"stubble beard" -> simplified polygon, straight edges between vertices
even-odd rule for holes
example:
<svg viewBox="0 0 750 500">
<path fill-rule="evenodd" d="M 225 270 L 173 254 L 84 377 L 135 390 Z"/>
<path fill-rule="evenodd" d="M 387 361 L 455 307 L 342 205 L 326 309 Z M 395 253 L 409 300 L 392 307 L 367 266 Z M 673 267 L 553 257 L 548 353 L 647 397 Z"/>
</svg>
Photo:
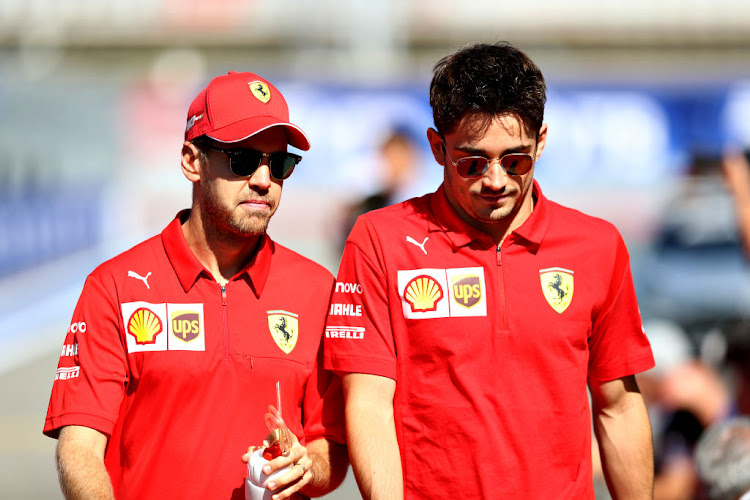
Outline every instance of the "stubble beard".
<svg viewBox="0 0 750 500">
<path fill-rule="evenodd" d="M 208 188 L 204 187 L 203 194 L 203 201 L 204 223 L 209 237 L 228 242 L 239 241 L 265 234 L 270 220 L 270 215 L 259 211 L 253 212 L 249 214 L 234 204 L 230 205 L 220 199 L 215 192 Z"/>
</svg>

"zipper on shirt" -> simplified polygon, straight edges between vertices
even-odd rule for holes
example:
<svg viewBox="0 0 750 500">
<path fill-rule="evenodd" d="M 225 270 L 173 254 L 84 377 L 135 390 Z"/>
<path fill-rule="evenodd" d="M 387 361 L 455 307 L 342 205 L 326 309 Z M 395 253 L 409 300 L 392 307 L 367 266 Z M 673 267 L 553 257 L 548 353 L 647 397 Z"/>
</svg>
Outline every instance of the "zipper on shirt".
<svg viewBox="0 0 750 500">
<path fill-rule="evenodd" d="M 223 326 L 223 340 L 222 359 L 226 361 L 229 357 L 229 341 L 228 314 L 226 284 L 224 283 L 220 285 L 221 287 L 222 312 Z"/>
<path fill-rule="evenodd" d="M 501 244 L 496 245 L 496 261 L 498 272 L 498 286 L 500 294 L 499 295 L 500 321 L 500 325 L 503 330 L 507 330 L 506 313 L 506 304 L 502 263 L 502 255 Z"/>
</svg>

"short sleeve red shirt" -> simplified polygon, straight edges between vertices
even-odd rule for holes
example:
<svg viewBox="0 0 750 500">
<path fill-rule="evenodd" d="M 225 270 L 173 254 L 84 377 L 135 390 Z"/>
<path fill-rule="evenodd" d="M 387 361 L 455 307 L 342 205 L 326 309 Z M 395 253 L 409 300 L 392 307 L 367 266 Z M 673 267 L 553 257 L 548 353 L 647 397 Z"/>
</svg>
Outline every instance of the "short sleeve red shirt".
<svg viewBox="0 0 750 500">
<path fill-rule="evenodd" d="M 179 215 L 163 232 L 98 267 L 86 280 L 63 346 L 43 432 L 54 437 L 64 425 L 88 426 L 110 436 L 105 459 L 117 499 L 175 498 L 243 499 L 246 465 L 240 460 L 249 445 L 260 445 L 268 432 L 264 419 L 269 404 L 276 406 L 276 382 L 280 382 L 283 418 L 303 443 L 324 437 L 344 444 L 342 395 L 339 382 L 322 369 L 322 338 L 333 276 L 322 267 L 265 237 L 254 259 L 224 286 L 217 283 L 193 255 L 183 237 Z"/>
<path fill-rule="evenodd" d="M 614 225 L 548 201 L 534 184 L 535 208 L 528 220 L 505 240 L 499 250 L 489 237 L 462 222 L 450 206 L 441 187 L 436 193 L 360 216 L 349 237 L 340 266 L 326 327 L 325 366 L 338 372 L 375 374 L 397 380 L 394 410 L 407 498 L 453 499 L 458 498 L 542 498 L 571 499 L 593 498 L 591 451 L 591 417 L 586 387 L 588 379 L 611 380 L 652 368 L 654 359 L 642 328 L 625 245 Z"/>
</svg>

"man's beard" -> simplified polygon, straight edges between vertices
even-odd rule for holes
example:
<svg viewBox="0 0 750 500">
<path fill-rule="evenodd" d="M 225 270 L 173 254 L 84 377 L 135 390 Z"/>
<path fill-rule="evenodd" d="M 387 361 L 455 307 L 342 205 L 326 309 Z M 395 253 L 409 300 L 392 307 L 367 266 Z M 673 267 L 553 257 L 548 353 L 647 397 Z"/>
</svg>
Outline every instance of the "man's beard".
<svg viewBox="0 0 750 500">
<path fill-rule="evenodd" d="M 249 237 L 261 236 L 266 232 L 270 218 L 270 213 L 260 211 L 249 214 L 245 211 L 220 199 L 216 192 L 206 185 L 202 185 L 203 202 L 202 206 L 204 225 L 209 236 L 223 241 L 232 241 L 243 240 Z"/>
</svg>

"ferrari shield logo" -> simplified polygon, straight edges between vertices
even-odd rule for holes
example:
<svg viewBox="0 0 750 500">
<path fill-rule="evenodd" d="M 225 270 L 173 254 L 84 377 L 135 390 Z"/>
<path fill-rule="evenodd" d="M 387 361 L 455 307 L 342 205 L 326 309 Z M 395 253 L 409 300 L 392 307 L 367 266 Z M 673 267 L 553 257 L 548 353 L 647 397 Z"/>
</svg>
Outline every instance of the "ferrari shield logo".
<svg viewBox="0 0 750 500">
<path fill-rule="evenodd" d="M 267 311 L 268 317 L 268 322 L 269 330 L 274 341 L 282 351 L 288 354 L 294 349 L 298 339 L 298 318 L 297 314 L 280 310 L 274 311 Z"/>
<path fill-rule="evenodd" d="M 574 282 L 573 271 L 560 268 L 552 268 L 540 270 L 541 285 L 544 296 L 551 307 L 558 313 L 562 313 L 567 309 L 571 302 L 574 291 Z"/>
<path fill-rule="evenodd" d="M 257 99 L 263 103 L 267 103 L 270 99 L 271 95 L 269 87 L 263 82 L 259 81 L 255 81 L 248 83 L 249 88 L 252 93 Z"/>
</svg>

